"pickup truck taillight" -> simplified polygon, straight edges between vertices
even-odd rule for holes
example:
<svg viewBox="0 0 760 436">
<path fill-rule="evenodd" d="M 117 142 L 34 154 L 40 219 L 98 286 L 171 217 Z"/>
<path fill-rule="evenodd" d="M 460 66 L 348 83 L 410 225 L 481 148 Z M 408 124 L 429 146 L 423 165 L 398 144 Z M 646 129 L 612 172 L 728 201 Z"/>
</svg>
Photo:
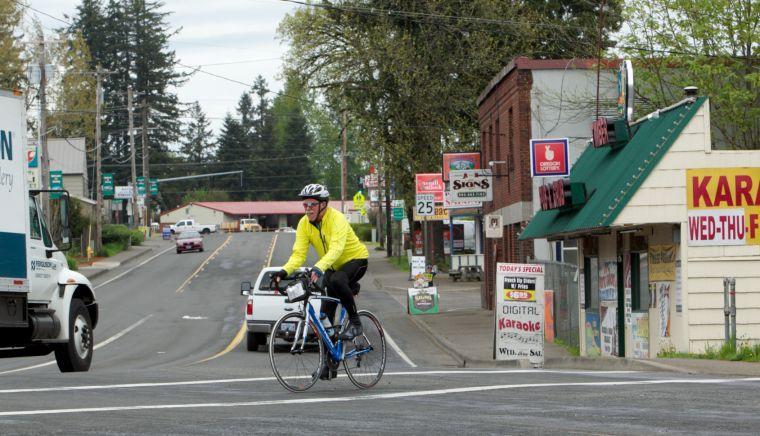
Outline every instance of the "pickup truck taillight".
<svg viewBox="0 0 760 436">
<path fill-rule="evenodd" d="M 253 309 L 253 305 L 252 300 L 249 299 L 247 302 L 246 311 L 247 315 L 252 315 Z"/>
</svg>

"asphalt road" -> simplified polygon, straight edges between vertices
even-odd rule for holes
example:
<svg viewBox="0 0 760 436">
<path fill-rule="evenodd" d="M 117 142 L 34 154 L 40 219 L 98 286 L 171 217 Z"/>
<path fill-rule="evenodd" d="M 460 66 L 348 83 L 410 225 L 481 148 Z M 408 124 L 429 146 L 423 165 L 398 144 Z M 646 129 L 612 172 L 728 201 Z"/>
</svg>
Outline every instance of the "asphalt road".
<svg viewBox="0 0 760 436">
<path fill-rule="evenodd" d="M 329 382 L 320 382 L 305 394 L 287 393 L 273 378 L 266 352 L 246 352 L 242 329 L 244 297 L 239 295 L 239 281 L 254 278 L 265 264 L 279 265 L 285 262 L 293 242 L 293 234 L 279 234 L 263 233 L 208 236 L 204 253 L 175 254 L 172 247 L 136 264 L 94 280 L 101 309 L 93 366 L 88 373 L 60 374 L 51 356 L 0 360 L 0 434 L 152 434 L 335 433 L 484 434 L 562 433 L 641 434 L 672 432 L 687 434 L 743 433 L 756 435 L 760 430 L 760 379 L 709 378 L 669 373 L 461 369 L 410 322 L 399 304 L 365 278 L 358 305 L 377 313 L 397 348 L 389 346 L 386 373 L 379 384 L 367 392 L 356 389 L 343 375 Z"/>
</svg>

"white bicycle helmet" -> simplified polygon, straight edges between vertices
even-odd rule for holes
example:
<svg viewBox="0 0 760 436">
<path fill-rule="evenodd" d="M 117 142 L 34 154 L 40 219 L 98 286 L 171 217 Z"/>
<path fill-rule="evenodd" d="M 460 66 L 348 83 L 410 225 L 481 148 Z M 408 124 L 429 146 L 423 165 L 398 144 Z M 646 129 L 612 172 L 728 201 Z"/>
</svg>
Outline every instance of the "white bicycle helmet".
<svg viewBox="0 0 760 436">
<path fill-rule="evenodd" d="M 313 198 L 322 201 L 327 201 L 329 198 L 329 192 L 326 187 L 320 184 L 309 184 L 304 187 L 301 191 L 299 195 L 302 199 Z"/>
</svg>

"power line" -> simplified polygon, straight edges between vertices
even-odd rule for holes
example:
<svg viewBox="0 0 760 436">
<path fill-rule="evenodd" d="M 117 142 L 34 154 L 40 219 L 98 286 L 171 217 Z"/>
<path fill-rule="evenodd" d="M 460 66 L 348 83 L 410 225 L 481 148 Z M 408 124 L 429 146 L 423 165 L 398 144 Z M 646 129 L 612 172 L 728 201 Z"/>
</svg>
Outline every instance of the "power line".
<svg viewBox="0 0 760 436">
<path fill-rule="evenodd" d="M 33 7 L 25 4 L 18 0 L 11 0 L 15 2 L 14 3 L 18 4 L 18 5 L 36 12 L 63 23 L 69 26 L 72 26 L 72 23 L 44 12 Z"/>
</svg>

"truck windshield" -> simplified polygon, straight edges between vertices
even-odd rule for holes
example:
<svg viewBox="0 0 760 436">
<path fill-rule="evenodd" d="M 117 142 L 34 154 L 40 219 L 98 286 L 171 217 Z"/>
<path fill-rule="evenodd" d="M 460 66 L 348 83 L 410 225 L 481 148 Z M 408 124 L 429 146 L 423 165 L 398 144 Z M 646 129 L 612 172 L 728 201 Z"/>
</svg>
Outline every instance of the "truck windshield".
<svg viewBox="0 0 760 436">
<path fill-rule="evenodd" d="M 37 210 L 35 203 L 31 200 L 29 203 L 30 227 L 30 238 L 38 240 L 42 238 L 42 234 Z"/>
</svg>

